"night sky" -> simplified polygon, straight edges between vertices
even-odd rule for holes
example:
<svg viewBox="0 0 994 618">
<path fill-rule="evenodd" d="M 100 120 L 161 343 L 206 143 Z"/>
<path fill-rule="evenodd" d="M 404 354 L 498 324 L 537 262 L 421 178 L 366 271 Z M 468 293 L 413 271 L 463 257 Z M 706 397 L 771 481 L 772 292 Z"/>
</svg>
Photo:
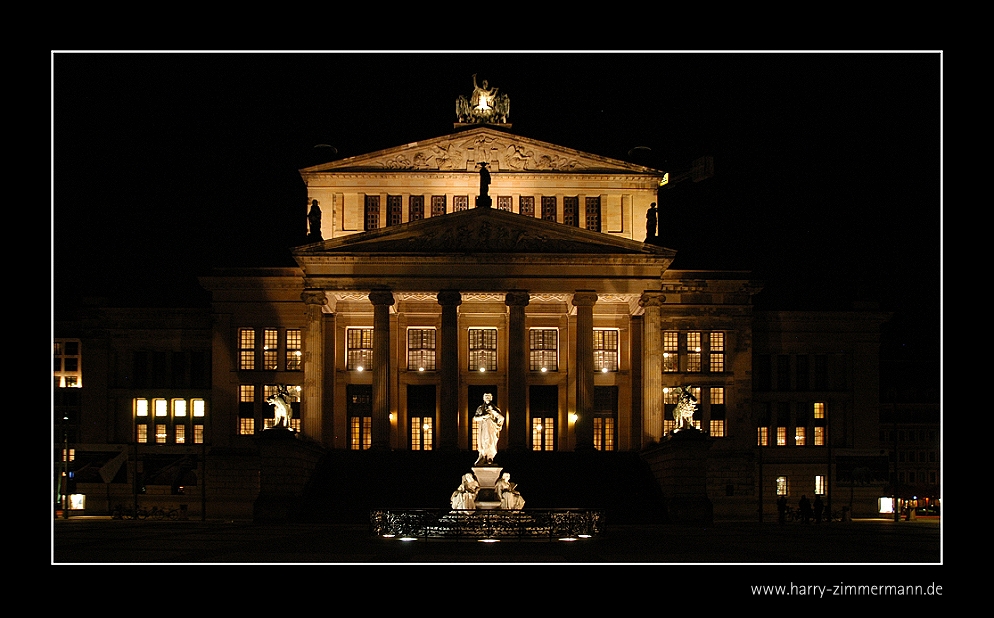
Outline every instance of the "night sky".
<svg viewBox="0 0 994 618">
<path fill-rule="evenodd" d="M 181 305 L 207 300 L 195 280 L 214 266 L 294 265 L 288 249 L 305 241 L 306 190 L 297 169 L 327 160 L 331 144 L 342 158 L 453 133 L 455 98 L 472 93 L 472 74 L 509 96 L 513 133 L 677 173 L 705 154 L 714 157 L 714 177 L 698 183 L 686 181 L 667 189 L 660 208 L 663 245 L 679 251 L 673 267 L 748 270 L 768 286 L 755 300 L 759 308 L 848 308 L 854 300 L 873 300 L 896 315 L 885 329 L 885 353 L 939 357 L 942 242 L 942 54 L 926 52 L 393 53 L 54 53 L 52 57 L 52 276 L 55 307 L 83 296 L 131 296 L 139 303 Z M 500 174 L 494 173 L 492 190 L 499 190 Z"/>
</svg>

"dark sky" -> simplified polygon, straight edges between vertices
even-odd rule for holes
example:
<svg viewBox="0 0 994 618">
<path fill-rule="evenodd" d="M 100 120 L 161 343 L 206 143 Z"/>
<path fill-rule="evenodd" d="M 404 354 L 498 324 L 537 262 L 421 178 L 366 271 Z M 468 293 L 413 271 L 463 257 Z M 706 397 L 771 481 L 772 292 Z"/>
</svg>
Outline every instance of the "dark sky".
<svg viewBox="0 0 994 618">
<path fill-rule="evenodd" d="M 918 353 L 939 354 L 941 292 L 942 54 L 926 52 L 393 53 L 53 53 L 53 227 L 53 292 L 57 302 L 81 296 L 138 292 L 146 302 L 180 304 L 198 296 L 195 276 L 222 265 L 293 265 L 288 249 L 304 242 L 306 191 L 297 169 L 321 161 L 316 144 L 331 144 L 342 158 L 453 132 L 455 98 L 471 93 L 473 73 L 510 97 L 513 132 L 580 150 L 679 172 L 701 155 L 714 156 L 714 178 L 677 184 L 660 200 L 663 244 L 679 251 L 674 268 L 749 269 L 768 286 L 756 299 L 759 307 L 845 308 L 854 300 L 875 300 L 896 316 L 886 330 L 887 344 Z M 635 161 L 628 153 L 636 145 L 650 148 L 649 156 Z"/>
</svg>

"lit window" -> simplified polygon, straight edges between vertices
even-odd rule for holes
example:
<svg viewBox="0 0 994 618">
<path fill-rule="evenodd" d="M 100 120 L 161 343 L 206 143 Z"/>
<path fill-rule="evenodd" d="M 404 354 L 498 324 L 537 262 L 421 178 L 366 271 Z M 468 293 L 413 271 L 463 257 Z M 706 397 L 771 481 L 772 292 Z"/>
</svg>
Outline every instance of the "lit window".
<svg viewBox="0 0 994 618">
<path fill-rule="evenodd" d="M 826 477 L 823 475 L 816 475 L 814 478 L 814 493 L 817 495 L 826 495 Z"/>
<path fill-rule="evenodd" d="M 254 435 L 254 418 L 239 418 L 239 435 Z"/>
<path fill-rule="evenodd" d="M 432 450 L 433 446 L 433 418 L 429 416 L 421 417 L 414 416 L 410 420 L 411 450 Z"/>
<path fill-rule="evenodd" d="M 300 371 L 302 367 L 302 357 L 301 344 L 302 338 L 300 329 L 288 329 L 286 332 L 286 371 Z"/>
<path fill-rule="evenodd" d="M 157 423 L 155 426 L 155 442 L 158 444 L 165 444 L 167 440 L 167 425 L 163 423 Z"/>
<path fill-rule="evenodd" d="M 687 372 L 700 372 L 702 369 L 701 360 L 702 356 L 701 349 L 701 332 L 690 332 L 686 334 L 687 346 Z"/>
<path fill-rule="evenodd" d="M 709 370 L 713 373 L 724 372 L 724 333 L 718 332 L 712 332 L 709 337 L 710 343 Z"/>
<path fill-rule="evenodd" d="M 826 410 L 826 406 L 824 402 L 814 402 L 813 407 L 814 425 L 813 444 L 816 446 L 824 446 L 826 443 L 826 433 L 827 429 L 826 425 L 827 419 Z"/>
<path fill-rule="evenodd" d="M 453 196 L 453 211 L 463 211 L 469 209 L 469 201 L 468 196 Z"/>
<path fill-rule="evenodd" d="M 788 480 L 786 476 L 778 476 L 776 479 L 776 496 L 789 496 L 789 491 Z"/>
<path fill-rule="evenodd" d="M 255 330 L 250 328 L 243 328 L 239 330 L 239 369 L 244 370 L 255 370 Z"/>
<path fill-rule="evenodd" d="M 546 372 L 551 371 L 558 371 L 558 329 L 533 328 L 529 330 L 529 367 L 530 371 Z"/>
<path fill-rule="evenodd" d="M 195 424 L 193 430 L 194 428 L 194 444 L 204 444 L 204 426 L 201 424 Z"/>
<path fill-rule="evenodd" d="M 470 328 L 468 332 L 469 338 L 469 371 L 497 371 L 497 330 L 492 328 Z"/>
<path fill-rule="evenodd" d="M 350 418 L 350 449 L 355 450 L 362 450 L 369 449 L 371 445 L 371 417 L 367 416 L 354 416 Z"/>
<path fill-rule="evenodd" d="M 266 328 L 263 332 L 263 370 L 270 371 L 274 371 L 278 369 L 278 330 Z"/>
<path fill-rule="evenodd" d="M 806 446 L 806 428 L 802 426 L 797 426 L 795 429 L 795 445 L 800 446 Z"/>
<path fill-rule="evenodd" d="M 594 367 L 595 371 L 606 372 L 617 372 L 619 363 L 619 331 L 616 329 L 594 329 L 593 334 L 593 345 Z"/>
<path fill-rule="evenodd" d="M 615 430 L 615 421 L 614 417 L 598 416 L 594 416 L 594 446 L 596 450 L 609 451 L 615 450 L 614 436 Z"/>
<path fill-rule="evenodd" d="M 787 427 L 778 426 L 776 429 L 776 434 L 777 446 L 785 446 L 786 444 Z"/>
<path fill-rule="evenodd" d="M 147 417 L 149 412 L 148 399 L 135 399 L 135 410 L 136 416 L 141 417 Z"/>
<path fill-rule="evenodd" d="M 205 417 L 205 404 L 204 400 L 200 399 L 193 399 L 191 402 L 193 410 L 193 414 L 194 418 Z"/>
<path fill-rule="evenodd" d="M 724 437 L 724 419 L 713 419 L 713 417 L 710 421 L 710 433 L 711 437 Z"/>
<path fill-rule="evenodd" d="M 817 402 L 813 404 L 813 411 L 815 419 L 825 419 L 825 404 L 822 402 Z"/>
<path fill-rule="evenodd" d="M 766 446 L 768 439 L 768 427 L 757 427 L 757 445 L 762 446 Z"/>
<path fill-rule="evenodd" d="M 532 419 L 532 451 L 554 451 L 555 425 L 553 417 L 537 417 Z M 474 432 L 474 450 L 476 440 Z"/>
<path fill-rule="evenodd" d="M 182 399 L 173 399 L 173 405 L 174 417 L 187 417 L 187 404 L 186 400 Z"/>
<path fill-rule="evenodd" d="M 148 442 L 148 425 L 142 424 L 137 426 L 137 442 L 143 444 Z"/>
<path fill-rule="evenodd" d="M 814 426 L 814 446 L 825 446 L 825 428 L 820 426 Z"/>
<path fill-rule="evenodd" d="M 432 328 L 408 328 L 408 371 L 436 371 L 436 330 Z"/>
<path fill-rule="evenodd" d="M 167 403 L 165 399 L 154 399 L 153 404 L 154 416 L 159 417 L 168 417 Z"/>
<path fill-rule="evenodd" d="M 679 333 L 675 331 L 665 331 L 663 334 L 663 372 L 675 372 L 679 371 Z"/>
<path fill-rule="evenodd" d="M 373 346 L 373 334 L 374 330 L 371 328 L 348 328 L 346 332 L 347 350 L 347 360 L 346 369 L 350 371 L 361 371 L 371 369 L 372 364 Z"/>
<path fill-rule="evenodd" d="M 512 196 L 499 196 L 497 199 L 497 209 L 500 210 L 510 212 L 512 211 Z"/>
<path fill-rule="evenodd" d="M 725 427 L 726 409 L 724 395 L 724 387 L 711 387 L 710 392 L 709 412 L 710 416 L 709 427 L 711 437 L 725 437 Z"/>
<path fill-rule="evenodd" d="M 181 444 L 185 443 L 185 433 L 186 427 L 183 425 L 176 425 L 174 429 L 175 429 L 175 444 Z"/>
</svg>

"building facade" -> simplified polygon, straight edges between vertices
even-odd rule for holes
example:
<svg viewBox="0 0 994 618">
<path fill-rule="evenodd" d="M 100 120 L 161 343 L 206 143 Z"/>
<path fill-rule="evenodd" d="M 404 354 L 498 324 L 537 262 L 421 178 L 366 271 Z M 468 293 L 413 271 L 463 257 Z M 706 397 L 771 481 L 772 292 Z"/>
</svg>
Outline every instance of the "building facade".
<svg viewBox="0 0 994 618">
<path fill-rule="evenodd" d="M 671 437 L 680 389 L 691 391 L 698 404 L 693 423 L 708 439 L 707 490 L 716 518 L 775 518 L 777 496 L 843 499 L 855 514 L 873 515 L 885 479 L 864 475 L 856 491 L 851 469 L 874 468 L 882 453 L 878 434 L 880 325 L 888 316 L 872 309 L 847 312 L 758 312 L 751 301 L 762 285 L 742 271 L 673 270 L 675 251 L 655 244 L 655 222 L 646 215 L 659 199 L 664 172 L 515 135 L 505 127 L 480 124 L 458 127 L 451 135 L 301 169 L 307 192 L 308 243 L 291 250 L 296 267 L 218 269 L 200 281 L 212 298 L 210 308 L 153 312 L 95 307 L 72 329 L 86 371 L 86 385 L 73 435 L 56 436 L 58 462 L 70 442 L 91 461 L 67 466 L 95 511 L 149 497 L 224 516 L 249 516 L 260 489 L 258 438 L 275 423 L 269 397 L 285 385 L 293 397 L 292 427 L 298 441 L 320 450 L 476 452 L 473 412 L 488 392 L 507 418 L 498 449 L 517 452 L 646 452 Z M 67 373 L 56 367 L 57 388 L 71 387 Z"/>
</svg>

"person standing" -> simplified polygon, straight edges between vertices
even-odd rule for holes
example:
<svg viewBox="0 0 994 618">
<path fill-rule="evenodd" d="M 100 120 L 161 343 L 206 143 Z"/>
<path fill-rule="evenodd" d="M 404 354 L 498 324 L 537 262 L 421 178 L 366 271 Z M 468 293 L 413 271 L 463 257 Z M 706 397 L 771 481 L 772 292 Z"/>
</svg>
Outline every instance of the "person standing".
<svg viewBox="0 0 994 618">
<path fill-rule="evenodd" d="M 822 501 L 820 495 L 816 495 L 813 505 L 814 511 L 815 524 L 820 524 L 822 519 L 824 506 Z"/>
<path fill-rule="evenodd" d="M 799 507 L 803 523 L 807 524 L 810 523 L 812 512 L 811 502 L 807 499 L 806 495 L 802 495 L 802 496 L 799 502 Z"/>
<path fill-rule="evenodd" d="M 786 515 L 788 507 L 786 496 L 782 495 L 777 499 L 778 519 L 778 523 L 782 525 L 786 523 Z"/>
</svg>

